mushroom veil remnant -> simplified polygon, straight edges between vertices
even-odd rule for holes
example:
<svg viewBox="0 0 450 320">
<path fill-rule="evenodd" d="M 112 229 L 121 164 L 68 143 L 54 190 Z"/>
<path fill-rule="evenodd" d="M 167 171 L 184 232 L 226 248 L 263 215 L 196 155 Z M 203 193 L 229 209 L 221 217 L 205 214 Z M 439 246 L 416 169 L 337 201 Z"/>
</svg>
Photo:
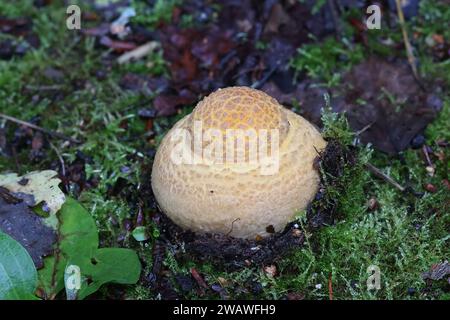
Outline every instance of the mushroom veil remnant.
<svg viewBox="0 0 450 320">
<path fill-rule="evenodd" d="M 164 213 L 177 224 L 183 228 L 198 232 L 222 233 L 241 238 L 265 237 L 274 232 L 282 231 L 288 222 L 292 220 L 296 213 L 306 208 L 318 189 L 320 177 L 313 164 L 320 151 L 325 148 L 326 144 L 317 129 L 305 119 L 280 105 L 276 100 L 261 91 L 245 87 L 232 87 L 218 90 L 203 99 L 191 113 L 176 123 L 163 139 L 156 153 L 152 173 L 152 186 L 157 202 Z"/>
</svg>

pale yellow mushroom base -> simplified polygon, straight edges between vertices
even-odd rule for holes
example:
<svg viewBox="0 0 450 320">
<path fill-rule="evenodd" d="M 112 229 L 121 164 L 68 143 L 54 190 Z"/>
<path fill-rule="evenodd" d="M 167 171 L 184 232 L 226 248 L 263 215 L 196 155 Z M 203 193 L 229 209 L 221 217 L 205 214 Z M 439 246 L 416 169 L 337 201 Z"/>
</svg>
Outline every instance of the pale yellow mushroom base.
<svg viewBox="0 0 450 320">
<path fill-rule="evenodd" d="M 178 165 L 172 162 L 170 153 L 176 143 L 171 138 L 175 129 L 186 127 L 191 115 L 186 116 L 173 127 L 164 138 L 154 160 L 152 179 L 152 186 L 157 202 L 164 213 L 182 228 L 198 232 L 222 233 L 241 238 L 265 237 L 270 235 L 265 228 L 273 225 L 275 232 L 282 231 L 298 212 L 305 209 L 316 193 L 319 185 L 319 173 L 313 167 L 313 163 L 318 154 L 326 145 L 319 132 L 308 121 L 296 114 L 283 108 L 289 122 L 289 129 L 286 137 L 280 147 L 280 164 L 278 173 L 271 175 L 262 175 L 259 169 L 241 173 L 235 172 L 224 166 L 217 166 L 182 164 Z"/>
</svg>

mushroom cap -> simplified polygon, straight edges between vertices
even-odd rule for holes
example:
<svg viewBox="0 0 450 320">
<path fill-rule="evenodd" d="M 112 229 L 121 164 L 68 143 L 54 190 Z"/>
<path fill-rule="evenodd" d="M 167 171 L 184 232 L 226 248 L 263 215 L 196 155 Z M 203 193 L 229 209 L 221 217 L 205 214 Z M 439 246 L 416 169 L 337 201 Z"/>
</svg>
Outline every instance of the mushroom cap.
<svg viewBox="0 0 450 320">
<path fill-rule="evenodd" d="M 230 87 L 216 91 L 200 101 L 192 113 L 179 120 L 163 139 L 156 153 L 152 173 L 152 186 L 156 200 L 164 213 L 181 227 L 197 232 L 221 233 L 241 238 L 265 237 L 274 231 L 282 231 L 288 222 L 311 201 L 318 189 L 320 178 L 313 165 L 315 157 L 326 145 L 318 130 L 304 118 L 283 107 L 273 98 L 261 91 L 245 87 Z M 230 130 L 243 131 L 250 134 L 244 136 L 240 150 L 237 142 L 227 145 L 227 134 Z M 252 153 L 252 147 L 257 142 L 257 154 Z M 231 150 L 234 157 L 227 158 Z M 210 134 L 212 129 L 215 135 Z M 239 154 L 244 156 L 238 159 Z M 210 152 L 206 152 L 210 146 Z"/>
<path fill-rule="evenodd" d="M 212 128 L 224 131 L 228 129 L 252 129 L 259 130 L 264 129 L 268 130 L 273 129 L 279 129 L 282 137 L 286 136 L 288 128 L 288 124 L 285 113 L 276 100 L 265 93 L 261 91 L 245 87 L 229 87 L 231 88 L 220 89 L 201 100 L 192 113 L 192 120 L 197 121 L 202 121 L 204 130 Z"/>
</svg>

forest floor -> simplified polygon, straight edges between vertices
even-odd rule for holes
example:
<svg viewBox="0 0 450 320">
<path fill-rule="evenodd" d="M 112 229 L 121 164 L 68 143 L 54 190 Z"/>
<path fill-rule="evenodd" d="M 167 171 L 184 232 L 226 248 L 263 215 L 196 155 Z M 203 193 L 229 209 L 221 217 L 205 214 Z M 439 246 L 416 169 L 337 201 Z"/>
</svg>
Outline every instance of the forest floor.
<svg viewBox="0 0 450 320">
<path fill-rule="evenodd" d="M 327 5 L 308 5 L 308 1 L 286 1 L 285 6 L 271 6 L 244 1 L 238 14 L 232 1 L 216 2 L 203 0 L 142 1 L 117 1 L 98 10 L 94 6 L 108 1 L 93 1 L 80 4 L 83 14 L 81 30 L 67 30 L 65 5 L 59 1 L 21 1 L 0 1 L 0 113 L 29 122 L 80 141 L 75 143 L 0 118 L 0 173 L 53 169 L 59 172 L 64 192 L 81 202 L 95 219 L 103 246 L 126 247 L 136 250 L 143 266 L 141 278 L 135 286 L 106 285 L 91 297 L 98 299 L 237 299 L 450 299 L 448 275 L 440 279 L 426 274 L 450 258 L 450 199 L 449 194 L 450 86 L 450 7 L 446 1 L 420 1 L 417 12 L 405 11 L 408 33 L 417 61 L 418 82 L 414 77 L 407 59 L 402 33 L 395 10 L 384 8 L 381 30 L 367 30 L 362 22 L 365 16 L 364 1 L 356 1 L 353 7 L 330 10 Z M 356 153 L 356 163 L 346 167 L 338 182 L 346 188 L 327 190 L 327 198 L 335 202 L 336 220 L 312 232 L 305 229 L 305 243 L 272 261 L 233 269 L 184 253 L 182 244 L 167 242 L 149 186 L 152 162 L 159 142 L 174 123 L 192 110 L 199 99 L 218 88 L 232 85 L 247 85 L 266 91 L 284 104 L 324 129 L 326 138 L 338 140 Z M 126 35 L 120 38 L 108 27 L 126 7 L 137 9 Z M 145 57 L 118 64 L 118 57 L 144 44 L 150 44 Z M 368 290 L 367 282 L 371 265 L 380 270 L 380 290 Z M 368 162 L 405 187 L 404 192 L 367 170 Z M 324 92 L 331 96 L 331 110 L 325 111 Z M 145 238 L 133 237 L 135 229 L 144 230 Z M 299 213 L 300 228 L 308 223 L 306 216 Z M 334 113 L 345 111 L 349 121 Z M 332 15 L 337 12 L 340 16 L 333 22 Z M 305 18 L 300 23 L 295 15 Z"/>
</svg>

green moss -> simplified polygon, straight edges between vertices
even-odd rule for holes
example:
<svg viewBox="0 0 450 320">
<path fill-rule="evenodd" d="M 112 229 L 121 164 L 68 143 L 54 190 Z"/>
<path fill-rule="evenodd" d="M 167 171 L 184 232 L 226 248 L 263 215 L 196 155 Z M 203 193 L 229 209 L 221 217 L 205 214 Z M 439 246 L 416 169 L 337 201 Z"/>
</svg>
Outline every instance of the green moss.
<svg viewBox="0 0 450 320">
<path fill-rule="evenodd" d="M 330 104 L 330 99 L 328 95 L 324 95 L 325 107 L 322 111 L 322 118 L 323 127 L 322 134 L 325 139 L 334 139 L 338 140 L 341 144 L 346 145 L 350 145 L 355 137 L 355 135 L 350 129 L 347 119 L 344 114 L 339 114 L 332 112 Z"/>
<path fill-rule="evenodd" d="M 450 117 L 450 97 L 446 97 L 444 101 L 443 107 L 442 111 L 438 114 L 437 118 L 433 123 L 433 124 L 428 127 L 426 131 L 426 136 L 429 141 L 434 141 L 440 140 L 449 141 L 450 139 L 449 121 Z M 449 81 L 450 84 L 450 78 Z"/>
<path fill-rule="evenodd" d="M 308 44 L 299 48 L 296 56 L 291 60 L 290 65 L 297 73 L 304 72 L 310 77 L 324 81 L 327 86 L 333 86 L 339 83 L 340 79 L 340 73 L 345 70 L 347 70 L 353 65 L 361 61 L 364 56 L 362 48 L 359 44 L 351 45 L 342 42 L 338 42 L 333 38 L 328 38 L 319 44 Z"/>
<path fill-rule="evenodd" d="M 123 66 L 120 71 L 125 72 L 129 72 L 137 74 L 158 76 L 163 75 L 168 76 L 167 66 L 165 62 L 161 51 L 151 53 L 141 60 L 128 63 Z"/>
<path fill-rule="evenodd" d="M 156 1 L 153 7 L 149 7 L 144 1 L 133 0 L 132 3 L 133 8 L 135 8 L 137 15 L 131 20 L 136 23 L 147 27 L 154 28 L 158 23 L 162 22 L 166 22 L 171 19 L 173 10 L 177 5 L 181 4 L 182 0 L 156 0 Z"/>
<path fill-rule="evenodd" d="M 146 286 L 138 285 L 136 285 L 129 290 L 127 297 L 127 299 L 132 300 L 149 300 L 153 299 L 153 296 Z"/>
<path fill-rule="evenodd" d="M 12 2 L 8 1 L 4 1 L 0 2 L 0 11 L 2 15 L 7 17 L 14 18 L 26 16 L 28 16 L 34 12 L 32 5 L 29 1 L 28 1 L 21 0 Z"/>
<path fill-rule="evenodd" d="M 450 31 L 447 25 L 450 20 L 450 9 L 447 2 L 443 1 L 425 0 L 419 2 L 420 10 L 420 15 L 415 18 L 417 25 L 415 28 L 426 35 L 435 34 L 443 35 L 446 40 L 450 37 Z"/>
</svg>

